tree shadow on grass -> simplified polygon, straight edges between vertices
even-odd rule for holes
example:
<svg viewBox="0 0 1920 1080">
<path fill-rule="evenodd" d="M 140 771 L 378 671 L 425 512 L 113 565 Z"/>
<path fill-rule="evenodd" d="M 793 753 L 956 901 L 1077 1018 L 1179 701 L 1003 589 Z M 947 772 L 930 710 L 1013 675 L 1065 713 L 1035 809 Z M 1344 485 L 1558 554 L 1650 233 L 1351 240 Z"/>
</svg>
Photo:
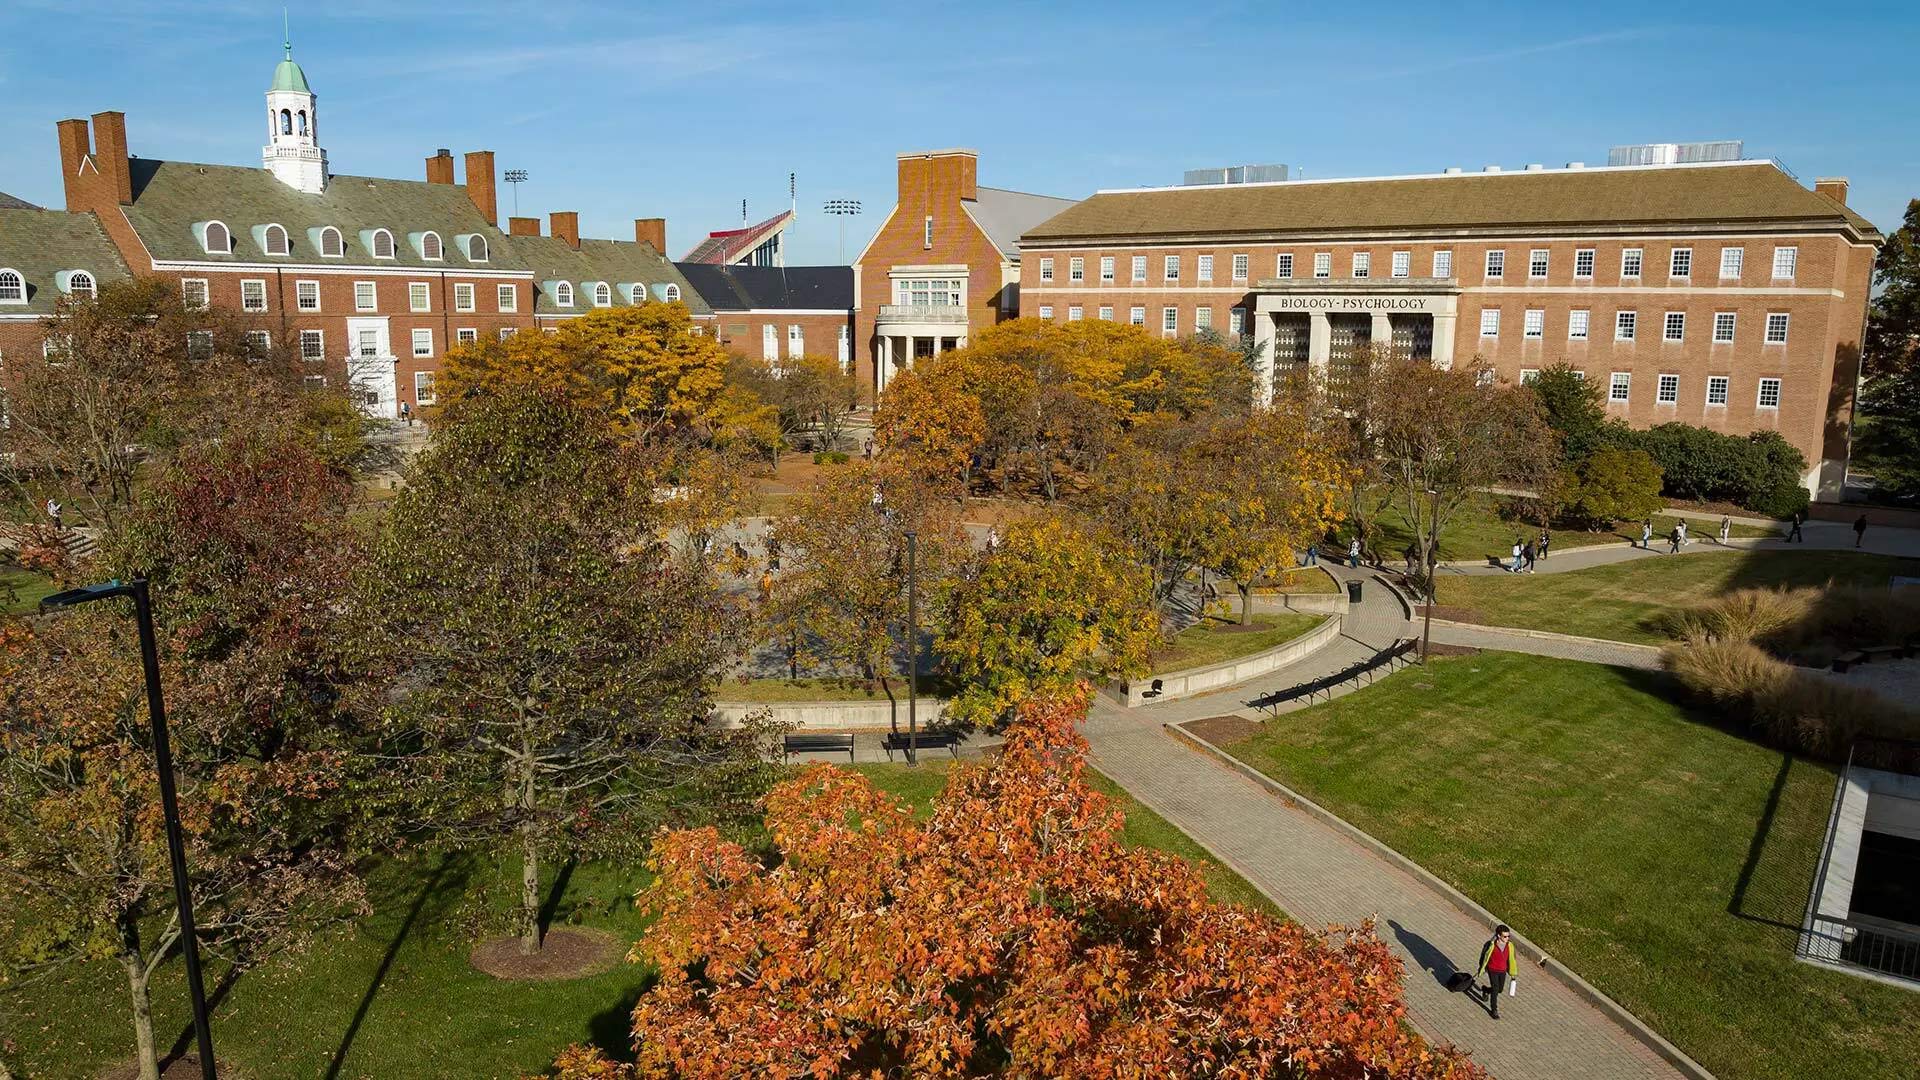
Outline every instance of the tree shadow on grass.
<svg viewBox="0 0 1920 1080">
<path fill-rule="evenodd" d="M 634 1061 L 634 1050 L 632 1032 L 632 1013 L 640 997 L 650 990 L 657 980 L 657 976 L 650 972 L 640 984 L 622 995 L 618 1001 L 592 1017 L 589 1023 L 589 1039 L 592 1044 L 614 1059 L 625 1062 Z"/>
<path fill-rule="evenodd" d="M 539 931 L 543 938 L 547 934 L 559 912 L 560 902 L 574 873 L 577 864 L 576 860 L 568 859 L 564 863 L 552 883 L 537 916 Z"/>
<path fill-rule="evenodd" d="M 438 911 L 444 909 L 450 896 L 458 896 L 472 873 L 466 857 L 447 854 L 441 856 L 417 891 L 410 907 L 398 926 L 344 1033 L 324 1075 L 327 1080 L 337 1080 L 353 1043 L 399 952 L 424 912 L 431 905 Z"/>
</svg>

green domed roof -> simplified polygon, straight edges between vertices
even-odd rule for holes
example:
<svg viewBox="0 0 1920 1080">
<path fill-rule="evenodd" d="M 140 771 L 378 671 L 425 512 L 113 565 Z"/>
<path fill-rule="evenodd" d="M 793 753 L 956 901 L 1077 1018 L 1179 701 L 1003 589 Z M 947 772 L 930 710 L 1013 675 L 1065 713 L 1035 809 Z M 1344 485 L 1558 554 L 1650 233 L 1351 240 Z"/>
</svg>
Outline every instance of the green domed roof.
<svg viewBox="0 0 1920 1080">
<path fill-rule="evenodd" d="M 305 93 L 312 93 L 302 69 L 292 58 L 289 47 L 287 55 L 276 67 L 270 89 L 272 91 L 295 91 Z"/>
</svg>

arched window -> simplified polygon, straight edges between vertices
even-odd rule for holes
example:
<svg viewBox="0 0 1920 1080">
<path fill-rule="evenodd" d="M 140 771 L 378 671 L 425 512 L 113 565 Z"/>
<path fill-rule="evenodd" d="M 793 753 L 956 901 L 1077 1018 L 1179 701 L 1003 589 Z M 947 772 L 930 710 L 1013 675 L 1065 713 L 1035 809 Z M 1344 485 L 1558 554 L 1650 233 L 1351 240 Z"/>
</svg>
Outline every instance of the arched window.
<svg viewBox="0 0 1920 1080">
<path fill-rule="evenodd" d="M 441 260 L 443 256 L 442 242 L 437 233 L 429 231 L 421 237 L 421 249 L 423 258 L 430 260 Z"/>
<path fill-rule="evenodd" d="M 341 257 L 343 253 L 343 241 L 341 231 L 331 226 L 323 228 L 320 238 L 320 249 L 323 257 Z"/>
<path fill-rule="evenodd" d="M 26 292 L 24 279 L 21 273 L 9 268 L 0 268 L 0 304 L 24 304 L 26 300 Z"/>
<path fill-rule="evenodd" d="M 84 271 L 72 271 L 68 278 L 68 294 L 76 296 L 85 296 L 91 298 L 96 297 L 96 287 L 95 282 L 91 275 Z"/>
<path fill-rule="evenodd" d="M 305 136 L 308 134 L 307 117 L 306 111 L 302 110 L 297 113 L 297 131 L 300 136 Z"/>
<path fill-rule="evenodd" d="M 269 224 L 264 231 L 264 248 L 267 255 L 285 256 L 289 254 L 288 234 L 285 229 L 276 224 Z"/>
<path fill-rule="evenodd" d="M 371 240 L 371 252 L 374 258 L 389 259 L 394 257 L 394 244 L 392 234 L 384 229 L 378 229 L 373 234 Z"/>
<path fill-rule="evenodd" d="M 215 221 L 207 224 L 204 231 L 205 243 L 205 249 L 207 253 L 230 254 L 232 250 L 231 234 L 223 223 Z"/>
<path fill-rule="evenodd" d="M 468 255 L 471 262 L 488 262 L 488 245 L 485 237 L 475 234 L 468 239 Z"/>
<path fill-rule="evenodd" d="M 681 293 L 677 284 L 669 283 L 664 288 L 664 296 L 667 301 L 678 301 L 681 297 Z"/>
<path fill-rule="evenodd" d="M 573 306 L 574 300 L 573 289 L 571 283 L 563 282 L 556 283 L 554 300 L 558 306 L 567 307 Z"/>
<path fill-rule="evenodd" d="M 611 289 L 609 285 L 603 282 L 594 285 L 594 304 L 598 307 L 605 307 L 611 305 Z"/>
<path fill-rule="evenodd" d="M 293 132 L 291 111 L 282 109 L 280 115 L 280 133 L 283 135 L 291 135 Z"/>
</svg>

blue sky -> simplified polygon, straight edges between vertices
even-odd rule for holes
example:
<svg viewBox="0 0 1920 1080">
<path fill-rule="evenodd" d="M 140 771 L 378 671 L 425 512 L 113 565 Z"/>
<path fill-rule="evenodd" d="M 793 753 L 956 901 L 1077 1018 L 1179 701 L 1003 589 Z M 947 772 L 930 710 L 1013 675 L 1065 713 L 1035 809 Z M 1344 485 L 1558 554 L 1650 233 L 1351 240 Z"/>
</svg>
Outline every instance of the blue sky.
<svg viewBox="0 0 1920 1080">
<path fill-rule="evenodd" d="M 527 168 L 519 211 L 579 210 L 585 235 L 630 237 L 632 217 L 665 215 L 675 258 L 709 230 L 737 226 L 742 197 L 756 221 L 787 205 L 786 174 L 797 172 L 801 218 L 793 233 L 793 262 L 835 261 L 836 223 L 817 212 L 825 198 L 858 197 L 867 210 L 846 232 L 849 259 L 892 205 L 896 152 L 954 146 L 978 148 L 983 184 L 1074 197 L 1102 188 L 1177 182 L 1186 167 L 1283 161 L 1317 178 L 1603 159 L 1613 143 L 1742 138 L 1749 156 L 1775 156 L 1800 177 L 1848 175 L 1855 208 L 1890 229 L 1920 187 L 1920 4 L 1525 4 L 1075 3 L 1015 4 L 619 3 L 335 0 L 291 7 L 295 52 L 319 96 L 322 138 L 336 172 L 418 178 L 435 148 L 496 150 L 500 168 Z M 231 2 L 10 0 L 0 7 L 0 189 L 49 206 L 62 205 L 53 122 L 109 108 L 126 111 L 133 152 L 156 158 L 257 164 L 264 133 L 262 93 L 280 53 L 281 7 Z"/>
</svg>

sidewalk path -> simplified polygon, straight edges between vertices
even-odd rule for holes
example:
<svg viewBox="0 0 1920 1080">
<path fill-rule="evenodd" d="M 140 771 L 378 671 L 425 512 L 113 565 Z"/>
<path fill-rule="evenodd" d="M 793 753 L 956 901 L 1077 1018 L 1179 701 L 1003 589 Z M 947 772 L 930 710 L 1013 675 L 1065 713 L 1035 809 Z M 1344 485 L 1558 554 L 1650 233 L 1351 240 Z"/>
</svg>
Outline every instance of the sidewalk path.
<svg viewBox="0 0 1920 1080">
<path fill-rule="evenodd" d="M 1850 524 L 1809 521 L 1803 528 L 1804 542 L 1790 543 L 1780 538 L 1731 538 L 1725 546 L 1716 542 L 1710 529 L 1697 530 L 1679 554 L 1690 555 L 1736 551 L 1854 551 L 1855 537 Z M 1656 535 L 1652 549 L 1645 549 L 1622 542 L 1592 545 L 1557 550 L 1535 564 L 1535 573 L 1560 573 L 1646 558 L 1670 558 L 1665 540 Z M 1859 552 L 1907 558 L 1920 558 L 1920 530 L 1870 526 Z M 1487 575 L 1505 574 L 1509 571 L 1491 566 L 1483 560 L 1442 562 L 1439 567 L 1440 574 Z"/>
</svg>

